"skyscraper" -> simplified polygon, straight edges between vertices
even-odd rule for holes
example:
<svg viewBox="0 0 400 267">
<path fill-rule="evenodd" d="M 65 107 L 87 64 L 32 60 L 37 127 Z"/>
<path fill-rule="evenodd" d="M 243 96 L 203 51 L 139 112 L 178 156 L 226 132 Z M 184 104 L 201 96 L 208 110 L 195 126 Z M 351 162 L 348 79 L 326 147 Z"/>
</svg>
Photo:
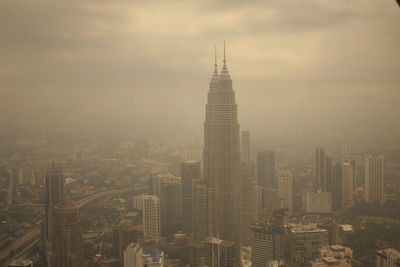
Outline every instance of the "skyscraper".
<svg viewBox="0 0 400 267">
<path fill-rule="evenodd" d="M 160 203 L 160 215 L 161 233 L 163 237 L 172 237 L 174 233 L 178 232 L 181 228 L 181 179 L 167 179 L 163 181 L 162 180 L 160 194 L 161 192 Z"/>
<path fill-rule="evenodd" d="M 79 267 L 83 266 L 83 253 L 82 240 L 80 232 L 79 208 L 68 198 L 66 198 L 54 207 L 53 222 L 52 262 L 52 266 L 61 267 Z"/>
<path fill-rule="evenodd" d="M 206 117 L 204 125 L 204 176 L 207 186 L 212 189 L 212 222 L 213 230 L 209 235 L 227 241 L 233 241 L 234 243 L 237 260 L 239 255 L 240 239 L 240 164 L 241 160 L 240 145 L 240 127 L 238 122 L 237 105 L 235 101 L 235 92 L 232 86 L 232 81 L 227 67 L 225 54 L 224 56 L 222 71 L 218 74 L 216 62 L 214 72 L 209 86 L 208 99 L 206 107 Z"/>
<path fill-rule="evenodd" d="M 267 150 L 262 152 L 258 152 L 257 157 L 257 184 L 260 186 L 270 186 L 275 187 L 277 186 L 275 176 L 275 152 L 271 150 Z"/>
<path fill-rule="evenodd" d="M 285 172 L 279 172 L 278 177 L 278 196 L 280 204 L 280 208 L 284 208 L 289 210 L 290 215 L 293 211 L 293 175 L 292 173 L 288 171 L 283 171 Z"/>
<path fill-rule="evenodd" d="M 249 131 L 242 131 L 241 134 L 241 158 L 242 162 L 245 162 L 248 166 L 250 163 L 250 135 Z"/>
<path fill-rule="evenodd" d="M 160 228 L 160 208 L 159 197 L 152 195 L 142 195 L 143 201 L 143 234 L 145 240 L 159 240 L 161 235 Z"/>
<path fill-rule="evenodd" d="M 364 173 L 365 187 L 364 191 L 365 197 L 365 201 L 370 202 L 377 202 L 383 204 L 384 200 L 384 155 L 380 154 L 367 154 L 365 157 L 365 161 L 364 163 L 365 167 Z"/>
<path fill-rule="evenodd" d="M 52 239 L 53 229 L 52 231 L 53 223 L 53 212 L 54 206 L 62 201 L 64 197 L 64 179 L 61 170 L 56 169 L 54 162 L 51 167 L 47 171 L 45 178 L 45 216 L 43 232 L 43 244 L 47 262 L 48 266 L 52 266 L 51 263 L 52 243 Z"/>
<path fill-rule="evenodd" d="M 256 223 L 258 217 L 257 202 L 257 187 L 256 182 L 253 176 L 251 176 L 248 170 L 248 165 L 244 162 L 242 162 L 241 181 L 241 190 L 240 195 L 241 199 L 240 204 L 241 209 L 240 213 L 241 217 L 241 246 L 248 246 L 251 244 L 252 234 L 250 228 L 252 224 Z"/>
<path fill-rule="evenodd" d="M 315 152 L 315 167 L 316 185 L 316 189 L 320 189 L 321 191 L 326 192 L 324 191 L 332 192 L 333 183 L 332 178 L 333 180 L 332 174 L 333 170 L 332 169 L 332 159 L 328 156 L 326 155 L 324 150 L 320 147 L 318 147 Z"/>
<path fill-rule="evenodd" d="M 200 179 L 200 162 L 196 161 L 188 161 L 181 164 L 181 174 L 182 192 L 181 197 L 182 197 L 181 201 L 182 207 L 182 223 L 183 231 L 187 234 L 192 234 L 192 215 L 193 195 L 192 190 L 193 192 L 193 185 L 195 181 Z"/>
<path fill-rule="evenodd" d="M 346 208 L 350 208 L 353 204 L 353 195 L 354 175 L 354 168 L 351 162 L 345 162 L 341 165 L 343 166 L 342 173 L 342 198 L 343 208 L 348 209 Z"/>
</svg>

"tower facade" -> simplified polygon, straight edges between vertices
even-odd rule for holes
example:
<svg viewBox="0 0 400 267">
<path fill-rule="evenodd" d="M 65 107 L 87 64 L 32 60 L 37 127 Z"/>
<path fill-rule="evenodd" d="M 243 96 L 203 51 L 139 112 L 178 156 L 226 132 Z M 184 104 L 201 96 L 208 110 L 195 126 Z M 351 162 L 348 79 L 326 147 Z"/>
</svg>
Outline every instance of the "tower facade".
<svg viewBox="0 0 400 267">
<path fill-rule="evenodd" d="M 248 166 L 250 163 L 250 135 L 249 131 L 242 131 L 241 134 L 241 156 L 242 162 L 245 162 Z"/>
<path fill-rule="evenodd" d="M 278 196 L 280 204 L 280 208 L 288 209 L 290 215 L 293 211 L 293 175 L 292 173 L 288 171 L 283 171 L 285 172 L 279 172 L 278 177 Z"/>
<path fill-rule="evenodd" d="M 143 234 L 145 240 L 159 240 L 161 235 L 160 224 L 160 202 L 158 197 L 153 195 L 142 195 L 143 207 Z"/>
<path fill-rule="evenodd" d="M 181 201 L 182 209 L 182 230 L 187 234 L 192 234 L 192 220 L 193 192 L 193 188 L 194 182 L 200 179 L 200 162 L 196 161 L 188 161 L 181 164 L 181 174 L 182 192 L 181 197 L 182 197 Z"/>
<path fill-rule="evenodd" d="M 364 190 L 365 196 L 365 201 L 370 202 L 377 202 L 383 204 L 384 200 L 384 155 L 380 154 L 368 154 L 365 156 L 365 160 L 364 164 L 365 168 L 364 172 L 365 186 Z"/>
<path fill-rule="evenodd" d="M 257 184 L 260 186 L 266 186 L 275 187 L 277 186 L 275 176 L 275 152 L 271 150 L 267 150 L 262 152 L 258 152 L 257 157 Z"/>
<path fill-rule="evenodd" d="M 216 63 L 215 70 L 210 83 L 206 108 L 206 117 L 204 125 L 204 177 L 206 185 L 212 190 L 212 231 L 209 236 L 214 237 L 234 243 L 237 255 L 239 250 L 240 242 L 240 171 L 241 167 L 240 138 L 240 127 L 238 121 L 237 105 L 235 101 L 235 92 L 232 86 L 232 82 L 224 57 L 224 63 L 220 74 L 218 74 Z"/>
<path fill-rule="evenodd" d="M 66 198 L 54 207 L 53 224 L 52 260 L 52 266 L 63 267 L 79 267 L 83 266 L 83 253 L 82 240 L 80 232 L 80 228 L 79 209 L 70 199 Z"/>
<path fill-rule="evenodd" d="M 53 163 L 52 165 L 47 171 L 45 178 L 45 215 L 43 231 L 43 248 L 46 255 L 46 259 L 48 266 L 52 266 L 51 263 L 52 243 L 53 239 L 53 211 L 55 206 L 63 200 L 64 196 L 64 179 L 61 170 L 57 169 Z"/>
</svg>

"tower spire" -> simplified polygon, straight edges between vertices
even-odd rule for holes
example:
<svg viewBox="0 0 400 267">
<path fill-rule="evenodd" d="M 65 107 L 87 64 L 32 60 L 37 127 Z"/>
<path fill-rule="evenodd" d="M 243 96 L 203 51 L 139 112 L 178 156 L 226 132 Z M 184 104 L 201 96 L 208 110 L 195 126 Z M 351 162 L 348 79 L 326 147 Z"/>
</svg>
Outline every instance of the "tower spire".
<svg viewBox="0 0 400 267">
<path fill-rule="evenodd" d="M 226 54 L 225 43 L 225 39 L 224 41 L 224 57 L 223 62 L 225 66 L 226 64 Z"/>
<path fill-rule="evenodd" d="M 217 48 L 215 44 L 215 61 L 214 65 L 215 69 L 215 72 L 219 72 L 217 70 Z"/>
</svg>

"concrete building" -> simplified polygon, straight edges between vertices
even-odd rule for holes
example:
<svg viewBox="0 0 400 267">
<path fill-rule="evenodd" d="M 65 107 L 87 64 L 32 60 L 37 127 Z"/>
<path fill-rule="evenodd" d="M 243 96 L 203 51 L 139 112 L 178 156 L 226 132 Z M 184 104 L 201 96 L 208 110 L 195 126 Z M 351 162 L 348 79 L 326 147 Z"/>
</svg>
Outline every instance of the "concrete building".
<svg viewBox="0 0 400 267">
<path fill-rule="evenodd" d="M 65 198 L 61 202 L 54 207 L 53 222 L 52 227 L 53 233 L 52 246 L 51 265 L 58 267 L 79 267 L 83 266 L 83 247 L 80 229 L 79 209 L 69 198 Z"/>
<path fill-rule="evenodd" d="M 257 155 L 257 184 L 260 186 L 264 186 L 277 187 L 275 168 L 275 152 L 271 150 L 265 150 L 267 151 L 259 152 Z"/>
<path fill-rule="evenodd" d="M 65 184 L 62 172 L 56 168 L 54 162 L 51 167 L 47 171 L 45 177 L 45 215 L 43 229 L 42 227 L 43 233 L 42 232 L 43 240 L 43 248 L 45 252 L 46 256 L 47 265 L 50 267 L 52 266 L 51 259 L 53 235 L 53 213 L 54 207 L 64 199 L 64 188 Z"/>
<path fill-rule="evenodd" d="M 376 262 L 376 266 L 379 267 L 399 267 L 400 265 L 400 252 L 392 248 L 387 248 L 389 249 L 380 250 L 376 251 L 376 258 L 377 256 Z"/>
<path fill-rule="evenodd" d="M 192 215 L 192 237 L 193 241 L 198 242 L 204 241 L 209 235 L 212 231 L 212 214 L 211 213 L 213 204 L 211 203 L 212 199 L 212 190 L 208 187 L 201 181 L 198 180 L 197 182 L 194 182 L 192 189 L 193 198 L 192 207 L 193 212 Z"/>
<path fill-rule="evenodd" d="M 155 241 L 159 240 L 161 236 L 160 223 L 160 202 L 158 197 L 153 195 L 142 195 L 143 203 L 143 234 L 145 240 L 155 240 Z"/>
<path fill-rule="evenodd" d="M 200 161 L 188 161 L 181 164 L 181 176 L 182 192 L 181 196 L 182 214 L 182 229 L 184 233 L 188 234 L 192 234 L 192 221 L 193 191 L 193 186 L 194 182 L 200 179 Z"/>
<path fill-rule="evenodd" d="M 133 225 L 132 221 L 126 220 L 122 220 L 113 230 L 114 244 L 113 249 L 113 253 L 116 258 L 122 260 L 124 256 L 124 252 L 127 246 L 132 243 L 136 243 L 143 239 L 143 229 L 142 225 L 138 226 Z"/>
<path fill-rule="evenodd" d="M 317 191 L 307 191 L 303 193 L 303 207 L 306 212 L 311 213 L 327 213 L 331 212 L 332 201 L 331 198 L 331 193 L 329 192 L 323 192 L 319 190 Z"/>
<path fill-rule="evenodd" d="M 366 202 L 377 202 L 383 204 L 384 200 L 384 154 L 366 154 L 364 160 L 364 183 L 365 181 L 364 190 L 364 196 Z"/>
<path fill-rule="evenodd" d="M 354 176 L 355 173 L 354 168 L 351 162 L 343 162 L 342 167 L 342 195 L 341 193 L 342 198 L 343 208 L 346 209 L 351 208 L 353 205 L 353 200 Z"/>
<path fill-rule="evenodd" d="M 143 261 L 143 267 L 161 267 L 165 266 L 165 257 L 164 252 L 156 248 L 148 248 L 150 249 L 145 249 L 143 252 L 143 257 L 142 255 Z"/>
<path fill-rule="evenodd" d="M 250 135 L 249 131 L 242 131 L 241 134 L 241 158 L 242 162 L 244 162 L 248 165 L 250 165 Z"/>
<path fill-rule="evenodd" d="M 240 177 L 241 168 L 240 137 L 240 127 L 238 121 L 238 116 L 237 105 L 235 101 L 235 92 L 232 86 L 232 81 L 227 67 L 225 55 L 221 73 L 218 73 L 216 63 L 214 72 L 209 86 L 208 99 L 206 107 L 206 117 L 204 125 L 204 179 L 206 184 L 212 191 L 212 211 L 210 212 L 213 231 L 208 234 L 230 242 L 234 242 L 235 246 L 235 258 L 238 262 L 240 258 Z"/>
<path fill-rule="evenodd" d="M 160 217 L 161 231 L 161 235 L 168 238 L 172 237 L 174 233 L 178 232 L 182 227 L 181 214 L 181 181 L 180 177 L 175 179 L 166 179 L 162 181 L 160 191 L 161 196 L 160 199 Z"/>
<path fill-rule="evenodd" d="M 258 214 L 259 219 L 260 218 L 265 217 L 271 217 L 274 210 L 278 209 L 280 204 L 278 200 L 278 189 L 273 187 L 268 187 L 258 186 L 257 189 Z"/>
<path fill-rule="evenodd" d="M 327 246 L 329 243 L 329 235 L 327 230 L 322 229 L 306 225 L 295 225 L 293 224 L 288 226 L 288 248 L 287 261 L 289 261 L 291 266 L 311 266 L 311 262 L 320 256 L 319 248 L 322 246 Z"/>
<path fill-rule="evenodd" d="M 257 187 L 256 182 L 253 176 L 249 172 L 247 163 L 243 162 L 242 161 L 241 181 L 241 193 L 240 191 L 241 199 L 241 209 L 240 213 L 241 217 L 241 221 L 240 238 L 241 246 L 250 246 L 252 238 L 252 234 L 250 230 L 251 225 L 255 223 L 258 219 L 257 204 Z"/>
<path fill-rule="evenodd" d="M 288 171 L 283 171 L 285 172 L 279 172 L 277 177 L 278 183 L 278 199 L 280 208 L 288 209 L 290 215 L 293 211 L 293 175 L 292 173 Z"/>
<path fill-rule="evenodd" d="M 142 257 L 143 253 L 142 248 L 139 243 L 130 243 L 126 248 L 124 252 L 124 267 L 143 267 L 143 261 Z"/>
<path fill-rule="evenodd" d="M 261 224 L 259 225 L 252 225 L 251 230 L 253 237 L 251 247 L 251 261 L 253 267 L 263 267 L 267 264 L 273 260 L 284 260 L 284 251 L 286 239 L 285 229 L 284 226 L 278 225 L 271 225 Z"/>
<path fill-rule="evenodd" d="M 330 246 L 322 246 L 320 249 L 320 257 L 311 262 L 312 266 L 313 267 L 327 267 L 331 266 L 344 267 L 352 267 L 353 251 L 351 248 L 342 246 L 340 245 L 332 245 Z"/>
</svg>

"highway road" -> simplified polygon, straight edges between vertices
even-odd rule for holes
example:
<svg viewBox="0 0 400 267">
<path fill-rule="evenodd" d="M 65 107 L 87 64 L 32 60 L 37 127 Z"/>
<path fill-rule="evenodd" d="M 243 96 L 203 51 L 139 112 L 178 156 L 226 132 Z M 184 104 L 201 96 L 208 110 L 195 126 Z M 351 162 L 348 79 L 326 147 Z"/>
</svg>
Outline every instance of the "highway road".
<svg viewBox="0 0 400 267">
<path fill-rule="evenodd" d="M 15 241 L 12 245 L 0 252 L 0 260 L 4 260 L 9 256 L 11 251 L 16 251 L 18 256 L 18 250 L 22 247 L 26 245 L 30 242 L 33 244 L 37 244 L 40 240 L 40 229 L 34 228 L 23 236 Z M 76 202 L 79 208 L 81 208 L 92 201 L 104 197 L 121 194 L 131 191 L 136 191 L 136 193 L 140 193 L 144 191 L 148 186 L 141 186 L 139 187 L 132 187 L 120 189 L 114 189 L 106 191 L 100 192 L 94 194 L 84 198 Z"/>
</svg>

